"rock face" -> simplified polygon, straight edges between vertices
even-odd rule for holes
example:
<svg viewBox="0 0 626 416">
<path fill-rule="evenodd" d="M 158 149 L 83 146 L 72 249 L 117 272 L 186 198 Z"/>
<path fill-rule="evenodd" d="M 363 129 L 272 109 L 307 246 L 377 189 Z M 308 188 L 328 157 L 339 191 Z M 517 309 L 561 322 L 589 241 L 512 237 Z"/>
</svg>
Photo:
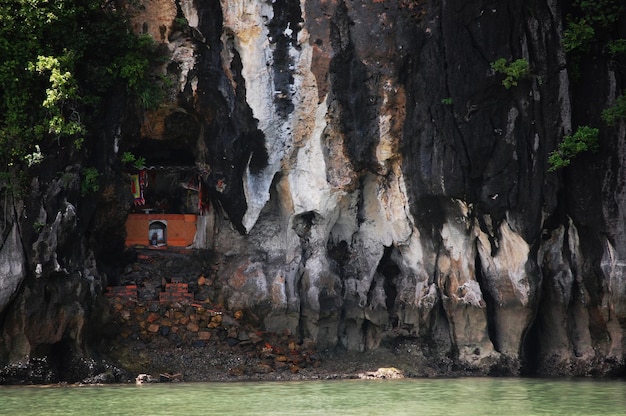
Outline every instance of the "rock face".
<svg viewBox="0 0 626 416">
<path fill-rule="evenodd" d="M 208 247 L 221 257 L 224 304 L 230 310 L 253 310 L 268 331 L 289 331 L 322 347 L 364 351 L 406 339 L 435 357 L 449 357 L 460 367 L 479 374 L 615 374 L 624 371 L 626 347 L 626 187 L 626 123 L 601 128 L 599 153 L 580 156 L 563 172 L 548 172 L 548 156 L 578 125 L 601 124 L 600 112 L 624 87 L 625 67 L 597 54 L 580 68 L 584 82 L 573 82 L 562 44 L 565 16 L 573 5 L 558 0 L 495 2 L 378 0 L 363 2 L 336 0 L 228 0 L 206 2 L 162 0 L 146 2 L 136 25 L 167 46 L 172 60 L 161 70 L 176 82 L 167 102 L 135 124 L 113 116 L 101 146 L 112 149 L 116 131 L 121 130 L 122 144 L 138 150 L 152 142 L 189 155 L 193 164 L 205 168 L 204 180 L 212 195 Z M 28 259 L 0 269 L 0 309 L 5 306 L 27 273 L 32 281 L 69 270 L 69 282 L 47 281 L 62 298 L 44 296 L 35 304 L 29 283 L 4 313 L 2 353 L 14 359 L 30 355 L 32 345 L 52 344 L 69 339 L 80 348 L 91 297 L 97 297 L 100 279 L 116 279 L 112 259 L 122 249 L 125 194 L 113 186 L 95 211 L 79 212 L 68 202 L 42 221 L 48 234 L 40 233 Z M 507 90 L 490 64 L 500 58 L 528 60 L 532 71 Z M 94 238 L 83 238 L 73 254 L 59 252 L 81 218 L 95 228 L 83 233 L 108 238 L 111 254 Z M 28 333 L 38 326 L 25 310 L 45 311 L 56 307 L 56 332 L 40 340 Z M 0 257 L 18 246 L 15 228 L 8 233 Z M 68 259 L 79 259 L 87 266 L 68 268 Z M 109 214 L 111 206 L 120 207 L 117 217 Z M 184 17 L 187 27 L 174 27 Z M 120 182 L 112 170 L 110 183 Z"/>
</svg>

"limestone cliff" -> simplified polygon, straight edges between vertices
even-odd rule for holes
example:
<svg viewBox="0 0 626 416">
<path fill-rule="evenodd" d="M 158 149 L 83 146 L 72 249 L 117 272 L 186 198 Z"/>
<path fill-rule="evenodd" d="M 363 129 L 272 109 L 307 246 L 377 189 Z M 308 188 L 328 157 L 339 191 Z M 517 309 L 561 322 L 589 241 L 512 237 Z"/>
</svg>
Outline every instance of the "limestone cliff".
<svg viewBox="0 0 626 416">
<path fill-rule="evenodd" d="M 6 362 L 21 360 L 43 345 L 71 344 L 79 350 L 90 344 L 84 338 L 103 286 L 115 280 L 123 247 L 125 213 L 131 208 L 121 172 L 111 165 L 118 147 L 148 154 L 161 147 L 174 165 L 184 160 L 201 169 L 211 200 L 205 247 L 221 256 L 222 297 L 228 310 L 253 310 L 267 331 L 289 331 L 322 347 L 364 351 L 405 339 L 434 357 L 450 357 L 457 366 L 482 374 L 623 374 L 626 349 L 626 176 L 626 125 L 623 119 L 614 127 L 604 126 L 599 113 L 624 90 L 625 65 L 598 50 L 578 66 L 575 80 L 563 46 L 564 21 L 574 6 L 565 0 L 524 1 L 294 0 L 145 0 L 136 27 L 167 46 L 171 60 L 159 70 L 174 81 L 171 94 L 159 109 L 132 119 L 120 107 L 103 123 L 101 163 L 108 176 L 97 206 L 78 208 L 58 191 L 58 183 L 40 178 L 39 206 L 16 208 L 12 227 L 5 227 L 0 270 L 1 352 Z M 601 125 L 599 153 L 579 155 L 566 169 L 549 173 L 548 158 L 567 134 L 586 124 Z M 531 70 L 510 89 L 490 64 L 500 58 L 527 60 Z M 19 232 L 35 221 L 42 224 L 40 231 Z M 621 36 L 626 35 L 625 18 L 621 15 Z"/>
</svg>

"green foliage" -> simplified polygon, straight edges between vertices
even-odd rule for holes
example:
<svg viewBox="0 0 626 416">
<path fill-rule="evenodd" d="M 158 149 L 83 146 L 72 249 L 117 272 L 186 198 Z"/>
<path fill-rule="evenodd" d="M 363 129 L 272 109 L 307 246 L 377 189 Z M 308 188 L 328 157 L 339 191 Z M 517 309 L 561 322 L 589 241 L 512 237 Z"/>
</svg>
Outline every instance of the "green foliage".
<svg viewBox="0 0 626 416">
<path fill-rule="evenodd" d="M 37 221 L 33 223 L 33 228 L 36 233 L 40 233 L 42 231 L 46 224 L 38 221 Z"/>
<path fill-rule="evenodd" d="M 123 163 L 133 163 L 136 159 L 135 155 L 133 153 L 129 152 L 124 152 L 120 158 Z"/>
<path fill-rule="evenodd" d="M 78 135 L 85 133 L 85 128 L 80 119 L 80 115 L 76 107 L 79 99 L 78 92 L 78 85 L 73 75 L 69 70 L 74 67 L 72 54 L 67 52 L 60 57 L 46 56 L 38 56 L 36 63 L 29 63 L 29 70 L 34 71 L 40 74 L 49 73 L 49 84 L 45 91 L 45 98 L 41 104 L 47 111 L 47 115 L 39 128 L 43 131 L 58 139 L 62 137 L 74 137 L 79 140 Z"/>
<path fill-rule="evenodd" d="M 453 103 L 453 99 L 450 97 L 445 98 L 441 99 L 441 103 L 445 105 L 452 105 Z"/>
<path fill-rule="evenodd" d="M 93 167 L 89 167 L 84 169 L 82 173 L 81 191 L 81 195 L 85 196 L 91 192 L 95 192 L 99 190 L 98 177 L 99 179 L 100 174 L 97 169 Z"/>
<path fill-rule="evenodd" d="M 619 20 L 620 16 L 624 9 L 623 2 L 622 0 L 576 0 L 572 3 L 580 9 L 585 16 L 594 26 L 607 29 L 614 25 Z"/>
<path fill-rule="evenodd" d="M 548 171 L 552 172 L 569 165 L 575 156 L 582 152 L 588 151 L 597 152 L 599 147 L 598 141 L 599 129 L 587 126 L 580 126 L 572 136 L 565 136 L 563 142 L 561 142 L 557 150 L 551 153 L 548 159 L 549 166 Z"/>
<path fill-rule="evenodd" d="M 563 36 L 563 46 L 567 52 L 588 53 L 592 42 L 598 39 L 599 34 L 609 32 L 616 26 L 624 9 L 623 0 L 575 0 L 573 3 L 577 16 L 568 15 L 566 26 Z"/>
<path fill-rule="evenodd" d="M 172 26 L 172 31 L 174 32 L 178 31 L 182 32 L 186 31 L 189 27 L 189 24 L 186 18 L 182 17 L 178 17 L 174 19 Z"/>
<path fill-rule="evenodd" d="M 626 91 L 624 91 L 621 96 L 617 98 L 615 104 L 612 106 L 603 110 L 602 115 L 602 119 L 610 126 L 616 125 L 618 121 L 622 120 L 626 120 Z"/>
<path fill-rule="evenodd" d="M 608 42 L 606 46 L 607 50 L 610 55 L 614 56 L 622 54 L 626 54 L 626 39 L 619 39 Z"/>
<path fill-rule="evenodd" d="M 595 30 L 585 18 L 578 19 L 574 20 L 569 17 L 563 36 L 563 45 L 566 52 L 570 52 L 576 50 L 584 52 L 588 51 L 591 42 L 595 36 Z"/>
<path fill-rule="evenodd" d="M 492 68 L 496 73 L 506 75 L 502 82 L 503 86 L 508 89 L 513 86 L 517 86 L 520 79 L 530 76 L 530 66 L 527 60 L 523 59 L 518 59 L 508 64 L 506 58 L 500 58 L 490 64 Z"/>
<path fill-rule="evenodd" d="M 129 152 L 124 152 L 121 157 L 121 161 L 124 163 L 131 163 L 138 169 L 142 169 L 145 165 L 145 158 L 143 157 L 136 157 L 133 153 Z"/>
<path fill-rule="evenodd" d="M 104 100 L 114 91 L 127 91 L 130 96 L 154 106 L 159 98 L 160 83 L 152 76 L 150 63 L 156 61 L 161 54 L 149 36 L 137 36 L 131 31 L 130 13 L 134 10 L 132 4 L 121 0 L 5 0 L 0 2 L 0 170 L 17 172 L 39 160 L 32 156 L 50 154 L 57 145 L 88 151 L 84 147 L 90 126 L 101 118 L 99 111 Z"/>
</svg>

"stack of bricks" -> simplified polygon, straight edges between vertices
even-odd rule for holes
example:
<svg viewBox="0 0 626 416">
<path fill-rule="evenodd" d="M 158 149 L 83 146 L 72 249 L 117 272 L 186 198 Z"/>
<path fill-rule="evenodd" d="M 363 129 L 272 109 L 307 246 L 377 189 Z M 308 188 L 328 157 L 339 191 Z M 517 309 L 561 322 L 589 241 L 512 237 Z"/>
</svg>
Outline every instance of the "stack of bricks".
<svg viewBox="0 0 626 416">
<path fill-rule="evenodd" d="M 182 282 L 182 280 L 178 278 L 172 278 L 170 283 L 165 285 L 165 292 L 159 292 L 159 302 L 163 304 L 164 303 L 171 303 L 175 302 L 184 303 L 189 303 L 193 302 L 194 298 L 193 294 L 188 292 L 188 284 Z"/>
<path fill-rule="evenodd" d="M 137 301 L 137 297 L 138 293 L 137 285 L 128 285 L 124 286 L 116 286 L 110 287 L 112 286 L 107 287 L 105 294 L 106 297 L 113 298 L 121 300 L 130 300 Z"/>
</svg>

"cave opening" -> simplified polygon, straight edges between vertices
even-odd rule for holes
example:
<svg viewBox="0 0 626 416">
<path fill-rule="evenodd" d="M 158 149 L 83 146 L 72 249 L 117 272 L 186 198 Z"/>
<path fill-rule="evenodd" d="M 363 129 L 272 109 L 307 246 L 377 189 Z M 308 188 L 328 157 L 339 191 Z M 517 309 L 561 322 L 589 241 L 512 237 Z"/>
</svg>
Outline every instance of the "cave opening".
<svg viewBox="0 0 626 416">
<path fill-rule="evenodd" d="M 33 368 L 33 376 L 42 383 L 55 383 L 62 380 L 69 382 L 79 382 L 89 375 L 80 367 L 75 349 L 71 340 L 65 338 L 55 343 L 47 344 L 42 344 L 33 350 L 31 356 L 31 364 Z"/>
<path fill-rule="evenodd" d="M 309 211 L 296 215 L 293 220 L 292 228 L 301 239 L 308 240 L 311 232 L 312 227 L 319 222 L 319 214 L 313 211 Z"/>
<path fill-rule="evenodd" d="M 383 276 L 383 290 L 385 294 L 385 300 L 386 308 L 389 314 L 391 327 L 397 327 L 399 320 L 395 304 L 398 293 L 396 283 L 397 277 L 402 273 L 397 263 L 392 258 L 394 248 L 390 246 L 384 249 L 383 255 L 377 267 L 377 272 Z"/>
</svg>

